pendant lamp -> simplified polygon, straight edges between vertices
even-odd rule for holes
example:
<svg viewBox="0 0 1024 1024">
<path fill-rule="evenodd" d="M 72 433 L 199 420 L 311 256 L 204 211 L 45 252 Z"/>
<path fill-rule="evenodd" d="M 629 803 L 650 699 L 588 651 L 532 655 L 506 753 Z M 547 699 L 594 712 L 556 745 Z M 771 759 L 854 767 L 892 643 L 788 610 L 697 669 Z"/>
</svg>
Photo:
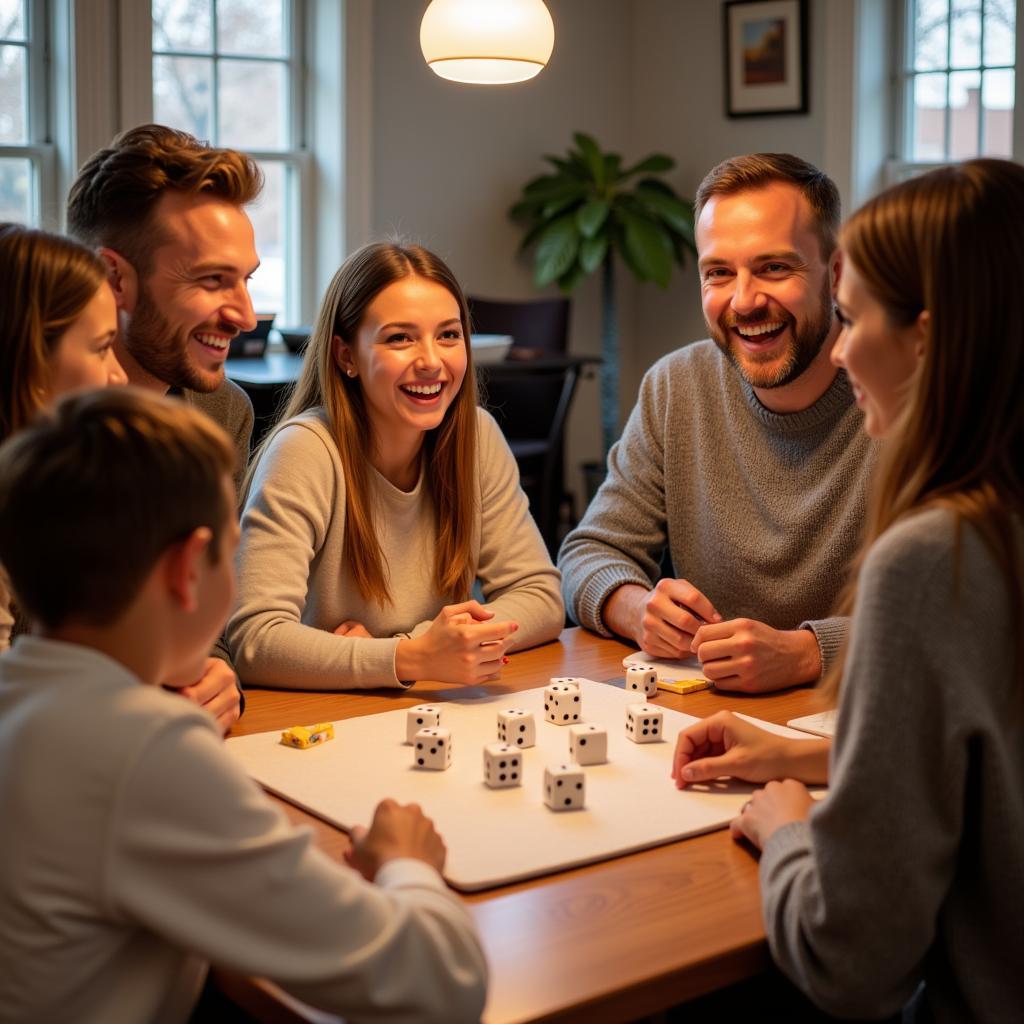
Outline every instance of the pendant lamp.
<svg viewBox="0 0 1024 1024">
<path fill-rule="evenodd" d="M 439 77 L 459 82 L 478 84 L 507 84 L 528 80 L 540 72 L 549 60 L 554 44 L 554 28 L 550 13 L 542 0 L 432 0 L 423 17 L 420 30 L 421 49 L 428 65 Z"/>
</svg>

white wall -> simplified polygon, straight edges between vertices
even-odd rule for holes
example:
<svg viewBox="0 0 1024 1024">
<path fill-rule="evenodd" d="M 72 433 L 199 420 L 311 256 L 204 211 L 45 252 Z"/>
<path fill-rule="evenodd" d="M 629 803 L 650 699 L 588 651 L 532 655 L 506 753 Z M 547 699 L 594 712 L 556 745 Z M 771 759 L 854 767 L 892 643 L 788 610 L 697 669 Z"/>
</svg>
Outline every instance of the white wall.
<svg viewBox="0 0 1024 1024">
<path fill-rule="evenodd" d="M 826 12 L 855 0 L 811 0 L 810 111 L 808 115 L 730 120 L 724 116 L 722 0 L 548 0 L 557 33 L 551 65 L 529 83 L 503 87 L 470 87 L 440 80 L 425 66 L 418 48 L 418 28 L 426 0 L 376 0 L 373 24 L 372 234 L 376 236 L 396 230 L 440 252 L 470 293 L 520 299 L 535 294 L 528 261 L 515 256 L 521 231 L 507 219 L 507 210 L 528 178 L 543 171 L 542 154 L 565 152 L 576 129 L 592 133 L 605 148 L 619 149 L 629 161 L 662 150 L 678 161 L 668 180 L 685 196 L 691 196 L 703 175 L 718 161 L 732 155 L 760 150 L 791 151 L 826 167 L 826 91 L 835 87 L 825 64 Z M 692 268 L 676 273 L 667 291 L 630 282 L 625 271 L 620 274 L 624 414 L 631 407 L 642 372 L 659 356 L 704 334 L 696 277 Z M 570 426 L 568 461 L 570 487 L 578 484 L 576 465 L 600 454 L 596 380 L 583 383 Z M 571 346 L 579 354 L 599 351 L 599 296 L 596 279 L 589 280 L 575 294 Z"/>
</svg>

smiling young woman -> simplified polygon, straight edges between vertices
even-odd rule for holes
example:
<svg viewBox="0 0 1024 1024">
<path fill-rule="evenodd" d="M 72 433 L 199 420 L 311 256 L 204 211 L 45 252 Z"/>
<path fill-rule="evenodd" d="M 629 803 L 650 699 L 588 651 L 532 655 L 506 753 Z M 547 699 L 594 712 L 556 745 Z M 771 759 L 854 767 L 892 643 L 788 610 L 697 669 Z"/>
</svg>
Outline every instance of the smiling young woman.
<svg viewBox="0 0 1024 1024">
<path fill-rule="evenodd" d="M 247 480 L 239 563 L 239 599 L 227 632 L 239 674 L 245 682 L 308 689 L 336 689 L 406 685 L 421 678 L 478 684 L 498 677 L 506 651 L 554 639 L 565 621 L 557 574 L 529 512 L 514 460 L 494 420 L 476 405 L 466 302 L 455 278 L 439 257 L 420 247 L 376 243 L 356 252 L 337 272 L 322 303 L 300 378 L 277 427 L 257 450 Z M 479 582 L 486 604 L 470 600 L 474 582 Z"/>
</svg>

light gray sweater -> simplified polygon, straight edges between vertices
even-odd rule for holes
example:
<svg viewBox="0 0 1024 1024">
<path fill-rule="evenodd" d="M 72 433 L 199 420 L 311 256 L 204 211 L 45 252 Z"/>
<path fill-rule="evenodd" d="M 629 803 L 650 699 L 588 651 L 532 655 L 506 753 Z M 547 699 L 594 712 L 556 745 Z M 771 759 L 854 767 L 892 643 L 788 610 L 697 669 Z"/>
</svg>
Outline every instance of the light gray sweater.
<svg viewBox="0 0 1024 1024">
<path fill-rule="evenodd" d="M 637 404 L 608 460 L 608 476 L 577 528 L 568 535 L 558 556 L 567 608 L 580 625 L 610 637 L 600 611 L 613 590 L 630 582 L 649 588 L 657 581 L 662 550 L 669 546 L 675 576 L 687 579 L 706 594 L 724 618 L 751 617 L 778 629 L 812 628 L 826 668 L 845 637 L 846 620 L 829 617 L 859 539 L 876 445 L 866 437 L 845 373 L 840 372 L 824 395 L 806 411 L 784 415 L 766 410 L 747 383 L 711 341 L 701 341 L 664 356 L 645 374 Z"/>
<path fill-rule="evenodd" d="M 296 829 L 229 755 L 213 719 L 183 697 L 140 683 L 124 666 L 91 648 L 31 636 L 19 638 L 0 664 L 0 1022 L 40 1022 L 185 1024 L 210 960 L 244 974 L 267 976 L 309 1003 L 352 1020 L 406 1023 L 478 1021 L 484 1000 L 486 965 L 470 915 L 429 864 L 405 858 L 384 864 L 373 886 L 317 849 L 309 829 Z"/>
<path fill-rule="evenodd" d="M 421 635 L 448 600 L 434 586 L 435 523 L 432 503 L 423 475 L 412 492 L 399 491 L 371 467 L 370 474 L 376 511 L 375 520 L 393 602 L 383 607 L 363 599 L 352 577 L 344 542 L 346 477 L 323 410 L 312 410 L 280 425 L 259 463 L 242 517 L 242 538 L 238 553 L 238 598 L 227 628 L 227 639 L 239 676 L 245 684 L 304 689 L 339 689 L 401 686 L 393 665 L 400 634 Z M 488 413 L 478 409 L 478 472 L 465 486 L 475 487 L 476 518 L 470 552 L 486 603 L 498 618 L 517 621 L 514 650 L 555 639 L 565 624 L 557 571 L 551 562 L 520 487 L 516 463 L 496 423 Z M 332 631 L 346 619 L 363 623 L 373 639 L 335 636 Z"/>
<path fill-rule="evenodd" d="M 861 571 L 830 771 L 830 793 L 805 822 L 784 826 L 767 842 L 760 865 L 766 927 L 773 955 L 784 971 L 826 1011 L 844 1016 L 873 1017 L 897 1013 L 923 979 L 922 1018 L 940 1021 L 1019 1021 L 1024 1010 L 1024 683 L 1012 652 L 1023 623 L 1012 621 L 1001 569 L 972 527 L 962 530 L 959 559 L 953 516 L 934 508 L 914 515 L 888 530 L 873 547 Z M 1024 552 L 1024 529 L 1017 529 L 1018 552 Z"/>
</svg>

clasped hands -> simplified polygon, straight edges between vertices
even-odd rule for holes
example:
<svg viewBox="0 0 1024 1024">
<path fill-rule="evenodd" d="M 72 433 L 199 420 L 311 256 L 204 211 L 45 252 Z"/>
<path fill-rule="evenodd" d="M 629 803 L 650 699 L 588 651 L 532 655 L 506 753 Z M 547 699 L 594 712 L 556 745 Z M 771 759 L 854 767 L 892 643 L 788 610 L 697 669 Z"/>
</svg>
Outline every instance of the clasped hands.
<svg viewBox="0 0 1024 1024">
<path fill-rule="evenodd" d="M 395 671 L 400 680 L 430 679 L 474 685 L 499 680 L 506 653 L 519 626 L 511 620 L 495 621 L 495 614 L 475 600 L 444 606 L 427 631 L 417 637 L 399 639 L 395 657 Z M 371 634 L 359 622 L 347 621 L 340 624 L 333 632 L 340 636 L 369 638 Z"/>
<path fill-rule="evenodd" d="M 620 587 L 609 597 L 604 616 L 606 623 L 616 632 L 631 638 L 653 657 L 684 659 L 696 654 L 701 663 L 704 674 L 719 689 L 750 693 L 768 691 L 815 680 L 821 673 L 820 655 L 814 634 L 809 630 L 778 630 L 751 618 L 723 619 L 710 600 L 687 580 L 665 578 L 650 590 L 630 584 Z"/>
</svg>

